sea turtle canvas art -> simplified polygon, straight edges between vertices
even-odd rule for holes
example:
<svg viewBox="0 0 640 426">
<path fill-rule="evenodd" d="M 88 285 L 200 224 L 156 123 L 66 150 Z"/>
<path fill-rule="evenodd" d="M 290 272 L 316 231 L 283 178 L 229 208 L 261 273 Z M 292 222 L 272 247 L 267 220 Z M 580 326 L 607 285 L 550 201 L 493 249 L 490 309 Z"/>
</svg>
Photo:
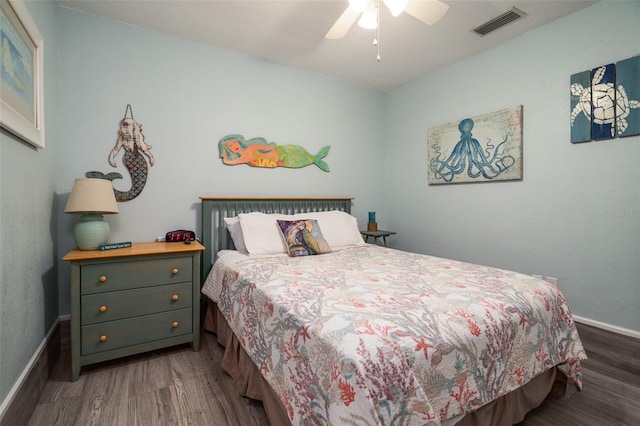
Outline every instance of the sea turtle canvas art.
<svg viewBox="0 0 640 426">
<path fill-rule="evenodd" d="M 571 143 L 578 143 L 591 141 L 591 122 L 590 118 L 591 102 L 591 91 L 584 88 L 590 88 L 591 80 L 591 71 L 589 70 L 572 75 L 570 79 L 571 89 Z"/>
<path fill-rule="evenodd" d="M 636 56 L 616 63 L 616 78 L 618 86 L 618 90 L 622 96 L 618 98 L 616 103 L 617 107 L 618 132 L 618 136 L 621 137 L 640 135 L 640 56 Z"/>
<path fill-rule="evenodd" d="M 640 57 L 635 57 L 613 64 L 609 64 L 594 68 L 591 72 L 586 71 L 572 75 L 570 87 L 571 95 L 571 143 L 577 143 L 592 140 L 600 140 L 635 135 L 640 133 L 640 92 L 638 88 L 640 80 Z M 589 84 L 585 84 L 588 78 Z"/>
</svg>

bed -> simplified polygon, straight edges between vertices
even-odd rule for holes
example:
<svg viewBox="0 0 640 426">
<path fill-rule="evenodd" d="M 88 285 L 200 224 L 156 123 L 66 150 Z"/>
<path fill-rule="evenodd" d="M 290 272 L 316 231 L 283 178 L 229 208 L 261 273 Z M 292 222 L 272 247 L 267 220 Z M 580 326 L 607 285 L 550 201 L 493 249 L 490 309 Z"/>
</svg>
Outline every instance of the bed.
<svg viewBox="0 0 640 426">
<path fill-rule="evenodd" d="M 263 401 L 271 425 L 303 424 L 510 425 L 521 421 L 526 413 L 540 404 L 549 394 L 561 395 L 568 380 L 580 390 L 582 385 L 580 361 L 586 357 L 568 307 L 559 290 L 543 280 L 514 272 L 365 244 L 350 213 L 352 198 L 275 199 L 201 197 L 204 254 L 202 268 L 203 290 L 208 306 L 204 328 L 215 333 L 225 349 L 222 368 L 232 377 L 240 394 Z M 312 237 L 308 246 L 300 235 Z"/>
</svg>

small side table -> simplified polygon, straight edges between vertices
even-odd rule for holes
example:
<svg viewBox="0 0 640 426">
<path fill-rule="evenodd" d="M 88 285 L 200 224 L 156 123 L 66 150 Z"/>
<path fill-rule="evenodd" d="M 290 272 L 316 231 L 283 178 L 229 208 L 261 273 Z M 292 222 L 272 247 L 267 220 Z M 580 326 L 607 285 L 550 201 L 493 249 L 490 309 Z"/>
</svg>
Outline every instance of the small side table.
<svg viewBox="0 0 640 426">
<path fill-rule="evenodd" d="M 184 343 L 191 343 L 195 352 L 200 349 L 200 253 L 205 248 L 195 241 L 190 244 L 158 242 L 134 243 L 131 247 L 104 251 L 94 250 L 73 250 L 62 259 L 71 262 L 71 361 L 72 381 L 78 380 L 82 366 Z"/>
<path fill-rule="evenodd" d="M 360 231 L 364 238 L 365 242 L 369 242 L 370 237 L 374 239 L 374 243 L 377 244 L 378 242 L 378 238 L 382 238 L 385 247 L 387 247 L 387 242 L 386 237 L 391 235 L 395 235 L 396 232 L 380 230 L 376 231 L 361 230 Z"/>
</svg>

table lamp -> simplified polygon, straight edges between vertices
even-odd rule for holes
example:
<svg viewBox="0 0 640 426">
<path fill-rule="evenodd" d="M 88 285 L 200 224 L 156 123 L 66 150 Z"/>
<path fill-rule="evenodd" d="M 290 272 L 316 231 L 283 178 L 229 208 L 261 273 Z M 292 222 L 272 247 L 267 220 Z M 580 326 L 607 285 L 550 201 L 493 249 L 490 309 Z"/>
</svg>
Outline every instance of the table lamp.
<svg viewBox="0 0 640 426">
<path fill-rule="evenodd" d="M 111 181 L 105 179 L 87 178 L 79 178 L 74 181 L 72 190 L 64 211 L 66 213 L 82 214 L 82 219 L 74 226 L 74 234 L 77 245 L 80 250 L 96 250 L 100 245 L 108 242 L 110 229 L 108 223 L 103 220 L 103 214 L 112 214 L 119 213 Z"/>
</svg>

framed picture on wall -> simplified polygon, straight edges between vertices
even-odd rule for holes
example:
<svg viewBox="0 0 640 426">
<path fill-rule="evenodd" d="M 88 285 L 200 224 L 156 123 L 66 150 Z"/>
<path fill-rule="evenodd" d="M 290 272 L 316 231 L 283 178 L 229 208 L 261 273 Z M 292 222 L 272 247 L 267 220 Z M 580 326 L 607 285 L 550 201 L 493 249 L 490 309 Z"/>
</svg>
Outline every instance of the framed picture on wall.
<svg viewBox="0 0 640 426">
<path fill-rule="evenodd" d="M 482 182 L 513 180 L 521 180 L 523 175 L 522 165 L 523 139 L 522 127 L 523 117 L 523 106 L 519 105 L 513 107 L 474 117 L 467 117 L 460 120 L 428 129 L 428 181 L 429 185 L 440 184 Z"/>
<path fill-rule="evenodd" d="M 0 0 L 0 124 L 3 128 L 39 148 L 45 148 L 44 127 L 43 80 L 43 39 L 25 4 L 20 0 Z"/>
</svg>

